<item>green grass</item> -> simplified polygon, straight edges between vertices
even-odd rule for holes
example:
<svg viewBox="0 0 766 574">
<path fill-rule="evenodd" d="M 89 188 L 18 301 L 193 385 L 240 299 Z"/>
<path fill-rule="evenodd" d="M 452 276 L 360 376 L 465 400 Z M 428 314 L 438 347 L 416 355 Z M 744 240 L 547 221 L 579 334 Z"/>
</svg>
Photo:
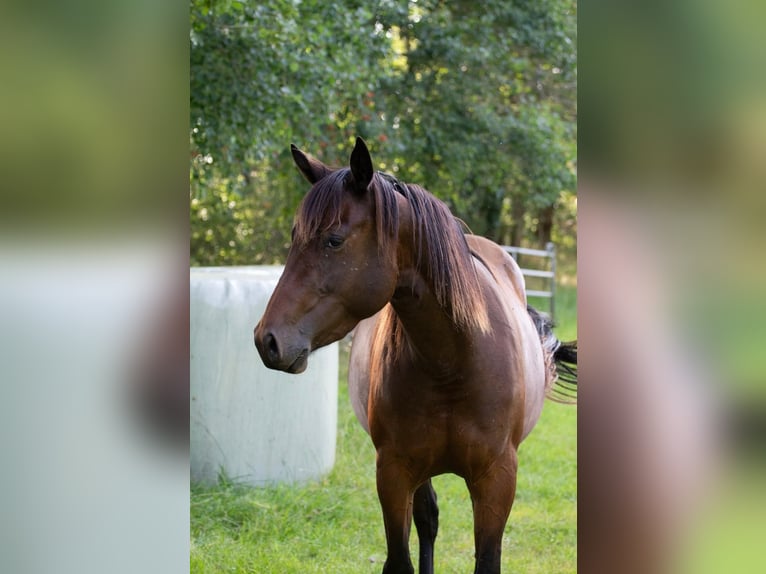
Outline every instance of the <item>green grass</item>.
<svg viewBox="0 0 766 574">
<path fill-rule="evenodd" d="M 191 573 L 347 573 L 380 572 L 385 558 L 385 535 L 375 487 L 374 448 L 351 411 L 345 382 L 348 351 L 344 346 L 341 357 L 337 454 L 334 469 L 322 480 L 302 485 L 252 489 L 223 479 L 215 487 L 191 485 Z M 576 407 L 548 402 L 538 425 L 520 448 L 517 493 L 503 541 L 503 571 L 547 574 L 576 573 Z M 444 573 L 473 571 L 473 530 L 470 500 L 462 478 L 445 474 L 432 480 L 439 499 L 440 523 L 435 552 L 435 571 Z M 557 335 L 564 340 L 576 337 L 576 294 L 573 288 L 560 288 L 557 294 Z M 413 559 L 417 569 L 417 536 L 413 528 L 411 543 Z"/>
</svg>

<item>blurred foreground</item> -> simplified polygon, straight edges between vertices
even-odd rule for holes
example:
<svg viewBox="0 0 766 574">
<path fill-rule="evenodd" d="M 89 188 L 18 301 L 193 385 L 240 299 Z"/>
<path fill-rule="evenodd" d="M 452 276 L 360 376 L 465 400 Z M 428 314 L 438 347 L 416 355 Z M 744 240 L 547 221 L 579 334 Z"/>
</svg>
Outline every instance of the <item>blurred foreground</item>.
<svg viewBox="0 0 766 574">
<path fill-rule="evenodd" d="M 188 12 L 186 4 L 65 2 L 9 3 L 0 8 L 0 65 L 3 69 L 0 108 L 0 432 L 4 456 L 0 492 L 0 571 L 19 573 L 168 573 L 188 571 L 188 225 L 186 196 L 188 189 Z"/>
<path fill-rule="evenodd" d="M 760 24 L 766 15 L 761 5 L 687 1 L 668 3 L 649 8 L 630 3 L 580 2 L 579 169 L 578 246 L 580 369 L 578 498 L 580 571 L 589 573 L 766 572 L 766 522 L 766 393 L 762 347 L 766 339 L 766 272 L 764 268 L 766 187 L 766 58 Z"/>
</svg>

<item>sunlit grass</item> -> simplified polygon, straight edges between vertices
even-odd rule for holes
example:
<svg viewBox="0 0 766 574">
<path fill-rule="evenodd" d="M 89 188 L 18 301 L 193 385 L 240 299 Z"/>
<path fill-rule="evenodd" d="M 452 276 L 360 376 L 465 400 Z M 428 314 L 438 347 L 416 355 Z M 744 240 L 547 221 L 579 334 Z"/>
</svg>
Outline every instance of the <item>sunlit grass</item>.
<svg viewBox="0 0 766 574">
<path fill-rule="evenodd" d="M 343 573 L 380 572 L 385 556 L 385 535 L 375 487 L 374 452 L 371 442 L 358 423 L 350 407 L 346 385 L 347 349 L 343 344 L 341 360 L 337 454 L 334 469 L 322 480 L 303 485 L 254 488 L 233 484 L 224 479 L 215 487 L 193 485 L 191 499 L 191 572 L 294 573 Z M 517 495 L 503 541 L 503 571 L 548 574 L 576 572 L 576 407 L 548 402 L 538 425 L 520 449 Z M 439 499 L 440 525 L 436 543 L 435 570 L 439 572 L 469 572 L 473 570 L 473 528 L 470 499 L 462 478 L 446 474 L 432 480 Z M 560 288 L 557 298 L 557 334 L 564 340 L 576 337 L 576 294 L 572 288 Z M 414 562 L 417 558 L 417 537 L 413 529 L 411 543 Z"/>
</svg>

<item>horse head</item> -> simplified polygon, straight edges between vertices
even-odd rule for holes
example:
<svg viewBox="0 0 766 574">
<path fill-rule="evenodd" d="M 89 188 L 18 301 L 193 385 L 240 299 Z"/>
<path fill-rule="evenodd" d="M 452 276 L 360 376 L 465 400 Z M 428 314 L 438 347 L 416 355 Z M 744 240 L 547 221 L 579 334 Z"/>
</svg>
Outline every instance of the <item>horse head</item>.
<svg viewBox="0 0 766 574">
<path fill-rule="evenodd" d="M 265 366 L 297 374 L 305 370 L 310 352 L 341 339 L 363 319 L 373 315 L 389 301 L 395 289 L 398 274 L 396 248 L 398 218 L 396 194 L 384 189 L 385 181 L 375 173 L 369 151 L 361 138 L 357 138 L 348 167 L 335 170 L 291 145 L 293 158 L 299 170 L 312 186 L 298 209 L 293 230 L 293 239 L 282 275 L 262 317 L 254 331 L 255 344 Z"/>
</svg>

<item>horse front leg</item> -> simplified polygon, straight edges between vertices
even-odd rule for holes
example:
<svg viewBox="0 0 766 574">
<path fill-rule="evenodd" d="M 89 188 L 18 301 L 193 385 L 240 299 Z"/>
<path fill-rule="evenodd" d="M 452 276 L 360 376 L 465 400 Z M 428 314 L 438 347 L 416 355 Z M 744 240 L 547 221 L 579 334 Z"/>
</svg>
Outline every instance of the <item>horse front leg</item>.
<svg viewBox="0 0 766 574">
<path fill-rule="evenodd" d="M 414 494 L 413 501 L 413 517 L 419 540 L 419 574 L 433 574 L 434 550 L 434 545 L 438 529 L 438 519 L 439 513 L 436 494 L 429 479 L 418 487 Z"/>
<path fill-rule="evenodd" d="M 408 470 L 395 459 L 390 459 L 379 452 L 377 463 L 377 489 L 383 515 L 387 544 L 387 558 L 383 568 L 383 574 L 414 574 L 414 570 L 409 553 L 409 539 L 413 510 L 413 494 L 414 490 Z"/>
<path fill-rule="evenodd" d="M 476 479 L 467 482 L 473 504 L 475 545 L 476 553 L 474 574 L 499 574 L 501 570 L 501 556 L 503 532 L 508 519 L 515 495 L 517 468 L 517 459 L 516 452 L 512 450 L 503 460 L 498 460 Z"/>
</svg>

